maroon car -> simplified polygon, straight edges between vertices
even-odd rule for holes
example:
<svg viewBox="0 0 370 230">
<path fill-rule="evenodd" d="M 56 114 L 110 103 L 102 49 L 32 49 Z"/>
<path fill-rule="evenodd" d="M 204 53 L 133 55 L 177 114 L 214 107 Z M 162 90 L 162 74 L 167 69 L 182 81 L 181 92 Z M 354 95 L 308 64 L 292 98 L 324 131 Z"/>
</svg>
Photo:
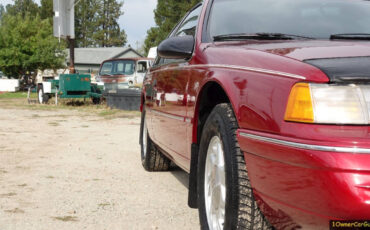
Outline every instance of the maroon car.
<svg viewBox="0 0 370 230">
<path fill-rule="evenodd" d="M 143 167 L 149 171 L 165 171 L 172 161 L 189 174 L 189 206 L 199 209 L 201 229 L 327 229 L 340 226 L 340 220 L 356 220 L 364 227 L 370 215 L 370 1 L 360 0 L 206 0 L 193 8 L 158 47 L 159 56 L 145 78 L 142 96 L 141 154 Z"/>
</svg>

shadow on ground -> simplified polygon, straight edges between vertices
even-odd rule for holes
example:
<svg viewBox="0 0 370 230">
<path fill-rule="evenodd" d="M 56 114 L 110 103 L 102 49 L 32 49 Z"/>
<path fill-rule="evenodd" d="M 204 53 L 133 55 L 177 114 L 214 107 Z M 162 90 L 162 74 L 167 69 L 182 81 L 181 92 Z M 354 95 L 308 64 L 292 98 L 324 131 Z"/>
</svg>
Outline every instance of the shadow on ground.
<svg viewBox="0 0 370 230">
<path fill-rule="evenodd" d="M 188 189 L 189 179 L 189 174 L 184 171 L 178 167 L 174 168 L 171 172 L 171 173 L 184 187 Z"/>
</svg>

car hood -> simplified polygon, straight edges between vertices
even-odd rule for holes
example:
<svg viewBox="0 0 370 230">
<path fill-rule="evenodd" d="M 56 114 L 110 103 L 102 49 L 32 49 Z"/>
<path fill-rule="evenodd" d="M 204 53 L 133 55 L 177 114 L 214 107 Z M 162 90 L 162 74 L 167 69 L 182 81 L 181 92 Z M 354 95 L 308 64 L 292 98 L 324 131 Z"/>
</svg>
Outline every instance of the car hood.
<svg viewBox="0 0 370 230">
<path fill-rule="evenodd" d="M 300 43 L 291 43 L 279 48 L 271 46 L 272 47 L 264 47 L 263 50 L 274 54 L 281 55 L 291 58 L 303 61 L 308 64 L 314 66 L 324 72 L 328 77 L 331 83 L 343 83 L 347 82 L 356 83 L 370 82 L 370 42 L 348 42 L 318 41 L 310 41 L 312 42 Z"/>
<path fill-rule="evenodd" d="M 325 82 L 360 81 L 370 82 L 370 41 L 341 41 L 319 40 L 292 40 L 290 41 L 254 41 L 226 42 L 214 43 L 205 49 L 207 54 L 207 62 L 213 64 L 222 64 L 243 66 L 270 70 L 299 75 L 303 76 L 308 80 L 319 82 Z"/>
<path fill-rule="evenodd" d="M 269 53 L 283 56 L 291 58 L 302 61 L 310 59 L 320 59 L 352 57 L 361 57 L 370 56 L 370 42 L 348 41 L 336 41 L 314 40 L 307 40 L 302 41 L 295 41 L 267 43 L 253 44 L 246 45 L 249 48 L 264 51 Z"/>
</svg>

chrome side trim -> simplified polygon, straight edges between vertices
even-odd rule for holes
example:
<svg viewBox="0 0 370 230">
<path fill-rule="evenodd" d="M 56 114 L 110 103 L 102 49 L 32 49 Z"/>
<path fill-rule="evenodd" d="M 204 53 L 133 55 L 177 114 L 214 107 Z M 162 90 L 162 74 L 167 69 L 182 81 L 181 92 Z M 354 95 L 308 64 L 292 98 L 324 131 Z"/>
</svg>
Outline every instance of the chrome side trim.
<svg viewBox="0 0 370 230">
<path fill-rule="evenodd" d="M 370 189 L 370 185 L 356 185 L 356 187 L 365 188 L 366 189 Z"/>
<path fill-rule="evenodd" d="M 205 68 L 203 67 L 210 68 L 222 68 L 240 70 L 252 72 L 261 73 L 278 76 L 291 78 L 295 79 L 306 80 L 306 77 L 294 74 L 271 70 L 259 68 L 240 66 L 235 65 L 217 64 L 197 64 L 195 65 L 189 65 L 174 67 L 170 67 L 156 70 L 152 72 L 152 73 L 164 71 L 169 70 L 183 69 L 192 68 Z"/>
<path fill-rule="evenodd" d="M 331 152 L 350 153 L 366 154 L 370 154 L 370 149 L 363 148 L 349 147 L 336 147 L 330 146 L 314 145 L 299 143 L 281 140 L 273 138 L 266 137 L 240 132 L 240 136 L 255 140 L 271 143 L 290 147 L 303 149 L 312 150 Z"/>
<path fill-rule="evenodd" d="M 158 115 L 166 117 L 172 119 L 184 122 L 184 117 L 179 116 L 175 115 L 169 114 L 155 110 L 152 110 L 153 113 Z"/>
<path fill-rule="evenodd" d="M 191 123 L 192 121 L 192 119 L 190 118 L 186 118 L 185 121 L 187 123 Z"/>
<path fill-rule="evenodd" d="M 276 75 L 284 77 L 299 79 L 304 80 L 306 79 L 306 77 L 298 75 L 288 73 L 272 70 L 265 69 L 259 68 L 249 67 L 232 65 L 216 64 L 209 64 L 207 65 L 192 65 L 195 67 L 202 67 L 221 68 L 226 68 L 230 69 L 243 70 L 252 72 L 263 73 L 272 75 Z"/>
</svg>

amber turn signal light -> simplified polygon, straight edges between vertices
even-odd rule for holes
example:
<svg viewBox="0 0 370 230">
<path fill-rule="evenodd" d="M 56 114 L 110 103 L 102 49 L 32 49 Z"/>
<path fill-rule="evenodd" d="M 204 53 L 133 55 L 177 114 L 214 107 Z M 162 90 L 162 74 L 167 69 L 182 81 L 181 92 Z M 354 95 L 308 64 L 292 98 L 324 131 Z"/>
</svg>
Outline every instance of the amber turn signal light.
<svg viewBox="0 0 370 230">
<path fill-rule="evenodd" d="M 309 123 L 314 123 L 314 114 L 312 101 L 310 89 L 310 85 L 307 83 L 298 83 L 292 88 L 288 101 L 287 107 L 285 115 L 285 120 L 288 121 L 300 122 Z"/>
</svg>

